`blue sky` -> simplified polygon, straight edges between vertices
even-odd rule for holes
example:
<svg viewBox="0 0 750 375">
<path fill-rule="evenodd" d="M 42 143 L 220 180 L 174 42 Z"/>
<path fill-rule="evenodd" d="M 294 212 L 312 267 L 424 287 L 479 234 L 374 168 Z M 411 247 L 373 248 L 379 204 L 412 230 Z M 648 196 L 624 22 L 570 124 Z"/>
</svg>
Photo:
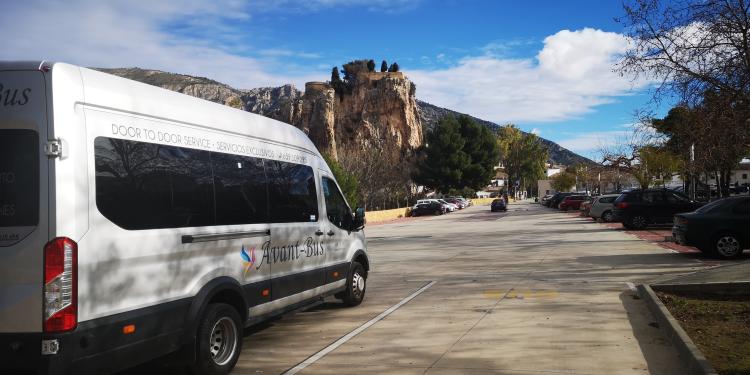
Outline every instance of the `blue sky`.
<svg viewBox="0 0 750 375">
<path fill-rule="evenodd" d="M 622 27 L 613 18 L 623 15 L 620 1 L 541 1 L 528 2 L 494 1 L 361 0 L 257 1 L 222 0 L 218 1 L 109 1 L 71 0 L 64 2 L 32 1 L 2 4 L 0 23 L 4 25 L 4 47 L 0 53 L 0 59 L 46 59 L 100 67 L 140 67 L 208 77 L 242 89 L 293 83 L 301 89 L 305 81 L 329 79 L 331 67 L 359 58 L 393 61 L 417 84 L 417 98 L 498 123 L 514 123 L 593 159 L 597 149 L 623 135 L 634 120 L 634 111 L 646 107 L 661 115 L 665 108 L 649 108 L 648 84 L 612 73 L 612 65 L 627 46 Z"/>
</svg>

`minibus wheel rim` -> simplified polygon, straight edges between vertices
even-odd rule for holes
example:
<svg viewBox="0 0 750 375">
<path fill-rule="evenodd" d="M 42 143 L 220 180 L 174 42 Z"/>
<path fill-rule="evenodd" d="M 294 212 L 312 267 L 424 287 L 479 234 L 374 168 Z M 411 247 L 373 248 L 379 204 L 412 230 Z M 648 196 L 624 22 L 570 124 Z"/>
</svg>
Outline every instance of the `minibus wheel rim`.
<svg viewBox="0 0 750 375">
<path fill-rule="evenodd" d="M 212 359 L 217 366 L 222 366 L 228 363 L 232 358 L 236 349 L 237 331 L 236 325 L 232 319 L 228 317 L 221 317 L 213 326 L 210 337 L 209 348 Z"/>
<path fill-rule="evenodd" d="M 357 299 L 361 298 L 361 296 L 364 290 L 365 286 L 365 279 L 358 273 L 360 272 L 355 272 L 352 278 L 352 292 Z"/>
</svg>

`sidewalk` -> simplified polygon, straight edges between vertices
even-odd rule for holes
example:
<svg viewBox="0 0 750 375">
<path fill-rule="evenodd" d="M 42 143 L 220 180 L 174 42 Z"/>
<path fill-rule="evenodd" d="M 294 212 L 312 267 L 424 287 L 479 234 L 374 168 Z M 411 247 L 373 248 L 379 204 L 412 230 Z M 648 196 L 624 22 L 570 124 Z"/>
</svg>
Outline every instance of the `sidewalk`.
<svg viewBox="0 0 750 375">
<path fill-rule="evenodd" d="M 750 262 L 744 262 L 742 263 L 725 265 L 706 269 L 689 274 L 673 278 L 664 279 L 651 283 L 668 284 L 706 283 L 709 282 L 738 282 L 743 281 L 750 282 Z"/>
</svg>

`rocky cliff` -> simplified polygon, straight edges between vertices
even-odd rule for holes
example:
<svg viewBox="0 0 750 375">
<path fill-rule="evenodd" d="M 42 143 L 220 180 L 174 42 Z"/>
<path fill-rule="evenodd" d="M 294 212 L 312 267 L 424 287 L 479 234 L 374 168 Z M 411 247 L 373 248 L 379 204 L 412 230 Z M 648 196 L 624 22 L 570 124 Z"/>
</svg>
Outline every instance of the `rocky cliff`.
<svg viewBox="0 0 750 375">
<path fill-rule="evenodd" d="M 346 91 L 337 93 L 327 82 L 307 82 L 304 94 L 291 85 L 272 88 L 259 88 L 247 90 L 239 90 L 210 79 L 137 68 L 122 69 L 99 69 L 105 72 L 256 113 L 295 125 L 306 133 L 320 150 L 336 158 L 340 148 L 361 149 L 367 147 L 379 147 L 387 145 L 390 151 L 406 155 L 421 145 L 423 129 L 415 96 L 415 86 L 400 72 L 374 72 L 362 71 L 352 72 L 351 82 Z"/>
<path fill-rule="evenodd" d="M 415 85 L 399 72 L 360 72 L 356 76 L 351 92 L 343 95 L 337 95 L 337 99 L 335 111 L 336 123 L 336 136 L 349 143 L 353 143 L 367 147 L 389 147 L 407 153 L 422 145 L 422 133 L 423 129 L 415 97 Z"/>
</svg>

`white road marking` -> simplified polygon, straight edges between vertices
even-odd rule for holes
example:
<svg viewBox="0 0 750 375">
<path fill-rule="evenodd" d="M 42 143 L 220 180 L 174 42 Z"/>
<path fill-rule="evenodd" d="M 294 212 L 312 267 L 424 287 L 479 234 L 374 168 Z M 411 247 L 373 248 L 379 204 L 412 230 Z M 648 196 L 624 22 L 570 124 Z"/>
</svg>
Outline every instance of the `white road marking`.
<svg viewBox="0 0 750 375">
<path fill-rule="evenodd" d="M 399 302 L 395 305 L 389 308 L 374 318 L 367 322 L 318 352 L 314 354 L 299 364 L 283 373 L 283 375 L 292 375 L 297 373 L 309 366 L 336 349 L 357 335 L 384 318 L 425 291 L 436 283 L 436 281 L 432 281 L 427 284 Z"/>
<path fill-rule="evenodd" d="M 633 292 L 637 292 L 637 290 L 635 284 L 631 282 L 625 282 L 625 283 L 629 289 Z"/>
</svg>

